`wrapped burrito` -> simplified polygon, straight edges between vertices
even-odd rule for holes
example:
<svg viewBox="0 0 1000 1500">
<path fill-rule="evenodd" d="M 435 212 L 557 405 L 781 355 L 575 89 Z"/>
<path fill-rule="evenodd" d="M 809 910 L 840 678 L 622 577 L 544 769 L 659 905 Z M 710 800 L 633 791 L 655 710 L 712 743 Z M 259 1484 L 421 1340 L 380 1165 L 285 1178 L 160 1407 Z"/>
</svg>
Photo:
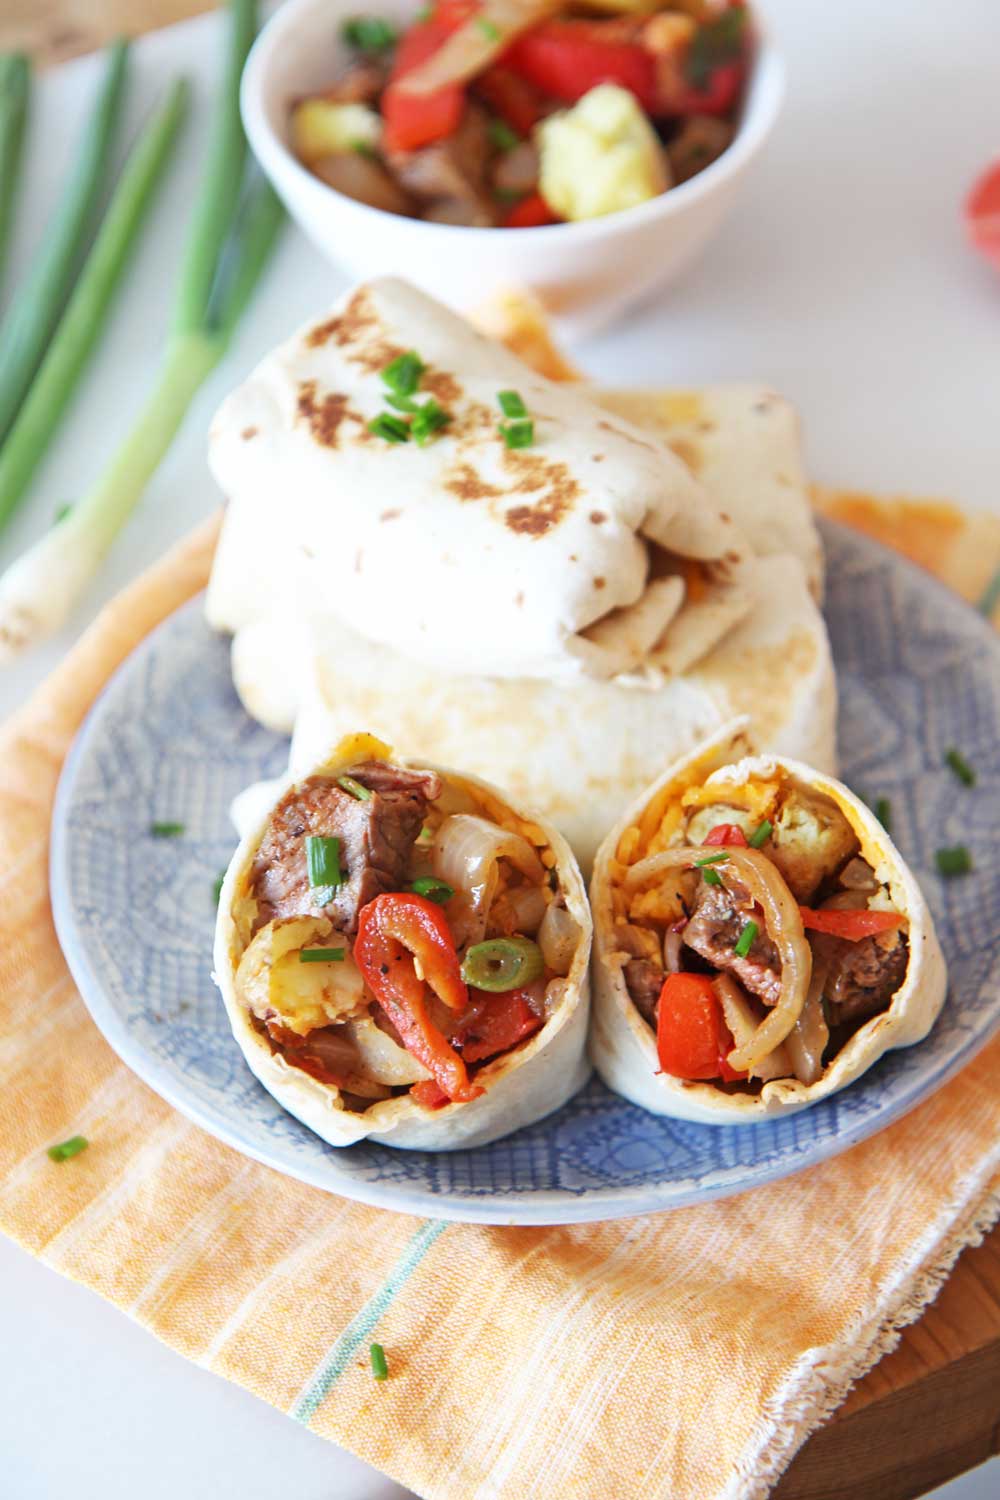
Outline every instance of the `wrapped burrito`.
<svg viewBox="0 0 1000 1500">
<path fill-rule="evenodd" d="M 747 613 L 752 599 L 740 576 L 751 549 L 737 524 L 661 438 L 598 406 L 582 388 L 552 383 L 404 281 L 385 279 L 357 288 L 330 312 L 272 353 L 224 403 L 211 426 L 209 461 L 229 506 L 209 591 L 208 614 L 214 626 L 234 631 L 265 614 L 329 613 L 350 631 L 437 671 L 511 678 L 614 677 L 639 671 L 654 645 L 667 669 L 678 673 L 699 659 Z"/>
<path fill-rule="evenodd" d="M 603 842 L 590 887 L 595 934 L 594 1013 L 590 1046 L 595 1067 L 609 1087 L 652 1112 L 711 1124 L 740 1124 L 799 1110 L 850 1084 L 888 1050 L 913 1044 L 926 1037 L 945 999 L 946 971 L 932 921 L 919 887 L 880 823 L 844 785 L 795 760 L 751 755 L 744 722 L 721 730 L 695 753 L 674 764 L 631 808 Z"/>
<path fill-rule="evenodd" d="M 366 1138 L 405 1148 L 440 1150 L 481 1145 L 558 1109 L 585 1081 L 591 923 L 580 871 L 564 839 L 552 828 L 517 812 L 496 790 L 469 776 L 389 759 L 389 749 L 369 735 L 349 735 L 309 776 L 291 782 L 241 842 L 223 883 L 216 934 L 215 969 L 233 1032 L 253 1072 L 278 1102 L 332 1145 L 344 1146 Z"/>
</svg>

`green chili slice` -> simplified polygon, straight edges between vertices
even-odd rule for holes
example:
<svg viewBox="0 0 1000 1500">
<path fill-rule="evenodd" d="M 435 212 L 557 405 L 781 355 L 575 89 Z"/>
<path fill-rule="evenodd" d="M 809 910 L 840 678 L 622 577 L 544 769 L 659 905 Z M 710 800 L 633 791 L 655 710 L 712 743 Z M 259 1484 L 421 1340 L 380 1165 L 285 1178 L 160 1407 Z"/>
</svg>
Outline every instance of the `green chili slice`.
<svg viewBox="0 0 1000 1500">
<path fill-rule="evenodd" d="M 466 953 L 461 970 L 462 977 L 468 985 L 492 993 L 500 993 L 523 987 L 541 977 L 544 972 L 544 961 L 538 944 L 526 937 L 501 937 L 482 942 L 471 947 Z"/>
<path fill-rule="evenodd" d="M 337 778 L 337 784 L 344 790 L 359 801 L 371 800 L 372 792 L 351 776 L 345 775 Z"/>
<path fill-rule="evenodd" d="M 741 931 L 733 950 L 737 957 L 744 958 L 748 956 L 759 931 L 758 924 L 752 920 L 748 920 Z"/>
<path fill-rule="evenodd" d="M 749 846 L 759 850 L 771 835 L 773 831 L 773 825 L 770 820 L 765 819 L 761 823 L 750 837 L 748 841 Z"/>
<path fill-rule="evenodd" d="M 413 881 L 410 887 L 411 891 L 437 903 L 443 905 L 454 896 L 454 889 L 446 882 L 435 877 L 420 877 Z"/>
</svg>

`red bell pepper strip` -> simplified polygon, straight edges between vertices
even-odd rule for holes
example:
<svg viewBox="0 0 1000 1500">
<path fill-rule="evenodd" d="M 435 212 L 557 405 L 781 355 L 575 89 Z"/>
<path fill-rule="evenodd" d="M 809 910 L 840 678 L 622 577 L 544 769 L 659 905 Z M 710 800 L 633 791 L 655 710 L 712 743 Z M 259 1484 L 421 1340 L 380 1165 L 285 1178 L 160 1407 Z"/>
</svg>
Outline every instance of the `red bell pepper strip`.
<svg viewBox="0 0 1000 1500">
<path fill-rule="evenodd" d="M 726 1060 L 734 1045 L 734 1040 L 725 1023 L 721 1005 L 708 976 L 674 972 L 667 976 L 659 997 L 657 1021 L 657 1048 L 661 1071 L 672 1076 L 688 1080 L 707 1080 L 721 1078 L 725 1081 L 746 1078 L 746 1073 L 735 1073 Z"/>
<path fill-rule="evenodd" d="M 730 823 L 725 823 L 714 826 L 703 841 L 703 846 L 734 847 L 749 848 L 748 841 L 741 827 Z"/>
<path fill-rule="evenodd" d="M 468 990 L 461 978 L 459 958 L 442 907 L 418 895 L 409 893 L 388 893 L 375 898 L 360 911 L 353 956 L 368 987 L 393 1024 L 406 1050 L 420 1061 L 452 1101 L 466 1102 L 485 1092 L 481 1087 L 470 1084 L 464 1062 L 428 1015 L 425 1003 L 426 981 L 446 1007 L 458 1012 L 468 1005 Z M 424 979 L 418 977 L 413 959 L 418 959 Z"/>
<path fill-rule="evenodd" d="M 486 70 L 474 83 L 475 93 L 494 110 L 496 114 L 520 136 L 527 137 L 538 122 L 550 112 L 542 95 L 531 83 L 504 67 L 495 66 Z"/>
<path fill-rule="evenodd" d="M 466 1062 L 478 1061 L 506 1052 L 541 1028 L 543 1021 L 531 1007 L 522 989 L 496 994 L 473 990 L 471 994 L 472 1002 L 483 1005 L 482 1013 L 455 1039 L 462 1043 L 462 1056 Z"/>
<path fill-rule="evenodd" d="M 455 27 L 442 24 L 436 18 L 417 24 L 404 34 L 398 45 L 389 84 L 382 95 L 381 109 L 384 121 L 383 145 L 386 151 L 413 151 L 453 134 L 461 121 L 465 100 L 463 89 L 458 85 L 449 85 L 427 94 L 407 94 L 394 87 L 394 82 L 422 63 L 439 49 Z"/>
<path fill-rule="evenodd" d="M 614 28 L 610 35 L 621 34 L 618 22 L 604 23 L 581 20 L 544 22 L 516 40 L 504 55 L 504 65 L 542 91 L 568 103 L 574 103 L 598 84 L 608 82 L 617 84 L 631 91 L 648 113 L 655 114 L 657 105 L 656 63 L 652 54 L 636 43 L 610 40 L 607 26 Z"/>
<path fill-rule="evenodd" d="M 864 909 L 858 910 L 818 910 L 799 906 L 803 927 L 854 942 L 869 936 L 884 933 L 901 925 L 903 918 L 897 913 Z"/>
<path fill-rule="evenodd" d="M 480 10 L 480 0 L 437 0 L 430 18 L 434 24 L 450 34 L 455 31 Z"/>
<path fill-rule="evenodd" d="M 562 222 L 553 212 L 543 197 L 536 192 L 521 199 L 508 213 L 503 221 L 503 227 L 525 228 L 538 227 Z"/>
<path fill-rule="evenodd" d="M 964 207 L 964 217 L 967 234 L 975 249 L 1000 269 L 1000 160 L 996 160 L 979 176 L 968 195 Z"/>
<path fill-rule="evenodd" d="M 419 1081 L 411 1086 L 410 1093 L 411 1097 L 424 1108 L 435 1110 L 445 1107 L 451 1102 L 448 1096 L 433 1079 Z"/>
<path fill-rule="evenodd" d="M 660 116 L 686 116 L 692 114 L 720 116 L 729 113 L 736 105 L 744 80 L 747 65 L 741 60 L 718 65 L 712 70 L 704 89 L 688 84 L 671 89 L 667 95 L 659 99 L 654 113 Z"/>
</svg>

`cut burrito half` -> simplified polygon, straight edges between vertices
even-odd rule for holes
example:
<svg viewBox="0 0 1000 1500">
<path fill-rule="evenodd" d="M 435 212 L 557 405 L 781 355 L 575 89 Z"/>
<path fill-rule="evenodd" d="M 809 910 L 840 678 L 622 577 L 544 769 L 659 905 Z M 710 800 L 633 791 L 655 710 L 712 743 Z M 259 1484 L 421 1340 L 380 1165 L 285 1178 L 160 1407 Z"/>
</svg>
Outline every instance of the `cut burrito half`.
<svg viewBox="0 0 1000 1500">
<path fill-rule="evenodd" d="M 439 1150 L 480 1145 L 527 1125 L 561 1106 L 585 1082 L 591 924 L 582 878 L 565 840 L 551 827 L 514 809 L 498 791 L 464 774 L 391 759 L 388 748 L 370 735 L 348 735 L 312 773 L 287 785 L 239 845 L 223 883 L 216 931 L 215 972 L 235 1037 L 255 1075 L 281 1105 L 335 1147 L 368 1138 L 398 1147 Z"/>
<path fill-rule="evenodd" d="M 595 993 L 590 1055 L 607 1086 L 654 1113 L 714 1124 L 745 1123 L 802 1109 L 851 1083 L 887 1051 L 925 1038 L 946 998 L 945 966 L 925 900 L 910 871 L 872 811 L 842 784 L 797 761 L 751 754 L 745 722 L 727 726 L 691 755 L 675 764 L 634 804 L 601 845 L 590 890 L 595 928 Z"/>
<path fill-rule="evenodd" d="M 752 600 L 741 574 L 752 549 L 737 524 L 661 438 L 600 407 L 583 388 L 549 382 L 445 308 L 401 280 L 385 279 L 362 286 L 267 357 L 216 414 L 210 435 L 209 463 L 229 504 L 208 594 L 208 618 L 218 628 L 235 631 L 266 613 L 328 613 L 353 632 L 435 670 L 513 678 L 612 677 L 637 671 L 655 646 L 677 672 L 694 663 L 748 613 Z"/>
</svg>

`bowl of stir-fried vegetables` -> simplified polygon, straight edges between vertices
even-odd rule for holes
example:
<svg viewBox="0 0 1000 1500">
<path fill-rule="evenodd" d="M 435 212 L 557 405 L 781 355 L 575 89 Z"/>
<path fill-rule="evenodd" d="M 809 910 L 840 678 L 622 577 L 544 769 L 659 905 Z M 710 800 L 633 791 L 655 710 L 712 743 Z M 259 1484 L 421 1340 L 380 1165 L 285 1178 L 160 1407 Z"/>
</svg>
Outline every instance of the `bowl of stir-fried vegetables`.
<svg viewBox="0 0 1000 1500">
<path fill-rule="evenodd" d="M 318 0 L 288 0 L 259 38 L 244 76 L 243 107 L 248 136 L 263 166 L 298 222 L 329 257 L 359 275 L 400 273 L 461 308 L 475 303 L 506 282 L 535 288 L 569 333 L 597 326 L 693 261 L 718 226 L 745 171 L 773 125 L 783 93 L 782 67 L 746 0 L 432 0 L 418 11 L 400 1 Z"/>
</svg>

